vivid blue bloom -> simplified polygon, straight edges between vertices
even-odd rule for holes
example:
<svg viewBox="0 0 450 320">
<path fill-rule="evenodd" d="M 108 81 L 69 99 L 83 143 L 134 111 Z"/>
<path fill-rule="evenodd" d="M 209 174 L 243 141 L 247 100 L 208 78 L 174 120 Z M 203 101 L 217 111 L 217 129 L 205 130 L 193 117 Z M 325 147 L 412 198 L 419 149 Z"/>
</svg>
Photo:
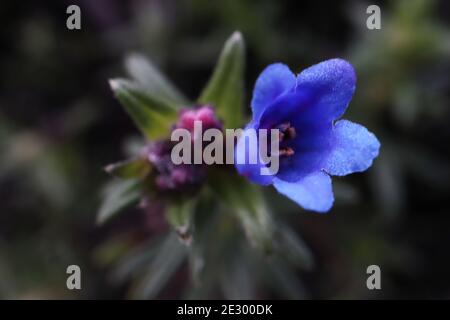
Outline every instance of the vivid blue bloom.
<svg viewBox="0 0 450 320">
<path fill-rule="evenodd" d="M 380 144 L 376 137 L 363 126 L 346 120 L 338 120 L 344 113 L 354 93 L 356 77 L 353 67 L 347 62 L 341 59 L 331 59 L 308 68 L 296 76 L 286 65 L 279 63 L 269 65 L 257 79 L 251 104 L 253 115 L 252 119 L 245 129 L 269 129 L 278 128 L 282 134 L 280 145 L 280 169 L 275 175 L 263 176 L 260 172 L 261 164 L 236 164 L 237 171 L 253 182 L 262 185 L 272 185 L 281 193 L 294 201 L 307 210 L 326 212 L 331 208 L 334 200 L 330 175 L 343 176 L 351 173 L 364 171 L 370 167 L 374 158 L 378 155 Z M 240 139 L 236 146 L 236 153 L 245 152 L 247 157 L 250 149 Z"/>
</svg>

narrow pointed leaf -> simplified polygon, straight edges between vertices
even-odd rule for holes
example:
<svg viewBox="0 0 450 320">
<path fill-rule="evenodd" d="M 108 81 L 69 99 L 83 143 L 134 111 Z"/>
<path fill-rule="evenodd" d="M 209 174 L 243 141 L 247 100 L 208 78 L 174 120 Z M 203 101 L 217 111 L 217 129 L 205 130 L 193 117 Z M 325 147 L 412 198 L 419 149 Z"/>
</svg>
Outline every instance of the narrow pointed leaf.
<svg viewBox="0 0 450 320">
<path fill-rule="evenodd" d="M 188 200 L 173 202 L 169 204 L 166 212 L 166 216 L 168 221 L 172 226 L 178 234 L 180 238 L 186 245 L 190 245 L 192 241 L 192 233 L 191 231 L 193 215 L 195 210 L 195 206 L 196 202 L 195 199 L 188 199 Z"/>
<path fill-rule="evenodd" d="M 242 125 L 243 105 L 244 79 L 245 55 L 245 47 L 243 37 L 239 32 L 235 32 L 227 41 L 224 46 L 215 69 L 212 76 L 199 99 L 199 103 L 206 104 L 212 104 L 215 108 L 219 116 L 224 122 L 226 128 L 235 128 Z"/>
<path fill-rule="evenodd" d="M 227 172 L 221 172 L 220 169 L 215 171 L 209 180 L 211 184 L 211 188 L 222 201 L 229 207 L 230 211 L 234 212 L 241 223 L 248 237 L 254 245 L 261 249 L 264 253 L 268 254 L 272 252 L 273 225 L 271 216 L 260 189 L 256 186 L 247 182 L 244 178 L 236 174 L 230 174 Z"/>
<path fill-rule="evenodd" d="M 135 287 L 132 290 L 132 297 L 141 299 L 144 298 L 149 299 L 154 298 L 167 283 L 168 281 L 177 270 L 186 257 L 187 255 L 187 251 L 186 247 L 182 245 L 175 234 L 169 234 L 166 239 L 157 252 L 149 266 L 143 278 L 138 280 Z"/>
<path fill-rule="evenodd" d="M 130 76 L 136 80 L 149 94 L 158 95 L 177 105 L 185 105 L 190 103 L 188 101 L 178 90 L 158 69 L 150 60 L 139 54 L 133 53 L 128 56 L 125 61 L 125 66 Z"/>
<path fill-rule="evenodd" d="M 221 290 L 226 300 L 246 300 L 251 299 L 255 297 L 256 288 L 255 283 L 256 282 L 255 275 L 256 275 L 255 270 L 250 270 L 247 264 L 242 262 L 242 256 L 237 255 L 229 264 L 219 276 Z"/>
<path fill-rule="evenodd" d="M 154 94 L 146 92 L 137 84 L 127 80 L 121 79 L 111 79 L 110 85 L 117 98 L 131 117 L 144 136 L 150 139 L 154 139 L 168 135 L 170 127 L 175 120 L 177 115 L 177 109 L 176 105 Z"/>
<path fill-rule="evenodd" d="M 151 165 L 149 161 L 144 157 L 136 157 L 136 158 L 115 163 L 106 166 L 105 171 L 112 175 L 122 179 L 141 179 L 145 177 L 150 173 L 151 169 Z"/>
<path fill-rule="evenodd" d="M 122 256 L 115 266 L 111 275 L 114 280 L 121 282 L 136 276 L 140 274 L 145 271 L 145 270 L 158 253 L 162 244 L 165 239 L 165 236 L 156 236 L 134 248 L 128 250 L 128 252 Z"/>
<path fill-rule="evenodd" d="M 125 181 L 115 181 L 107 186 L 104 192 L 103 201 L 100 207 L 97 217 L 97 223 L 101 224 L 103 223 L 121 210 L 135 203 L 137 203 L 141 195 L 139 187 L 139 182 L 135 180 L 127 180 Z"/>
</svg>

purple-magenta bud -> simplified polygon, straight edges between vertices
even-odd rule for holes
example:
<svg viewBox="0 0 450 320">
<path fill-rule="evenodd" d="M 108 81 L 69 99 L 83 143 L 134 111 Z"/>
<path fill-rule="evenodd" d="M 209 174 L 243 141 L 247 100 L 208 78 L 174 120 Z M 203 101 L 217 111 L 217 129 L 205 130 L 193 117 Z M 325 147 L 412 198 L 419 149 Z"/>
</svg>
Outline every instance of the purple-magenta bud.
<svg viewBox="0 0 450 320">
<path fill-rule="evenodd" d="M 175 128 L 183 128 L 193 132 L 194 128 L 194 121 L 201 121 L 203 130 L 212 128 L 216 128 L 220 129 L 222 126 L 221 122 L 218 120 L 212 107 L 208 105 L 200 107 L 196 109 L 185 109 L 181 110 L 178 121 Z"/>
<path fill-rule="evenodd" d="M 150 163 L 154 166 L 155 184 L 158 190 L 163 191 L 181 191 L 179 190 L 187 191 L 193 187 L 198 186 L 203 180 L 205 172 L 204 173 L 205 168 L 203 166 L 191 164 L 185 164 L 175 165 L 171 160 L 171 150 L 173 145 L 170 141 L 166 140 L 152 143 L 147 148 L 148 152 L 147 157 Z"/>
</svg>

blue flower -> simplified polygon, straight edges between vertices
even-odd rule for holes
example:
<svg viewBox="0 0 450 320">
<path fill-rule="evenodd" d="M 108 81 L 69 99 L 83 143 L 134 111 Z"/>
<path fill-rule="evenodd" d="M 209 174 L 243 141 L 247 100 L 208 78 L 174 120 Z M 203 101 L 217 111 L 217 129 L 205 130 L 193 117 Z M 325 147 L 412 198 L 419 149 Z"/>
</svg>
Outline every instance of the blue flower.
<svg viewBox="0 0 450 320">
<path fill-rule="evenodd" d="M 279 171 L 273 175 L 261 175 L 261 164 L 235 164 L 239 173 L 255 183 L 262 185 L 273 185 L 279 192 L 297 203 L 305 209 L 320 212 L 326 212 L 332 207 L 334 200 L 330 175 L 343 176 L 351 173 L 364 171 L 371 166 L 374 158 L 378 155 L 380 144 L 376 137 L 363 126 L 346 120 L 338 120 L 344 113 L 354 93 L 356 77 L 353 67 L 347 62 L 341 59 L 331 59 L 308 68 L 296 76 L 286 65 L 279 63 L 269 65 L 257 79 L 251 104 L 253 116 L 251 121 L 244 130 L 257 129 L 280 129 Z M 240 139 L 236 146 L 235 153 L 244 152 L 248 158 L 250 148 Z"/>
</svg>

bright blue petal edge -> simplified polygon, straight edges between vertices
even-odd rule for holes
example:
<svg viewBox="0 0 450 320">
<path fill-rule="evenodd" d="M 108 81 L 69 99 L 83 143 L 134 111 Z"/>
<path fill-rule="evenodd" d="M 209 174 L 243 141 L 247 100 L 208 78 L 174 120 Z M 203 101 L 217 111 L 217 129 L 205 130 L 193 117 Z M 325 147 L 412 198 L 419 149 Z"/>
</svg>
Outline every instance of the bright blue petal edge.
<svg viewBox="0 0 450 320">
<path fill-rule="evenodd" d="M 288 182 L 275 178 L 273 184 L 277 191 L 295 202 L 305 209 L 314 211 L 324 213 L 330 210 L 334 201 L 334 197 L 332 189 L 332 184 L 330 176 L 324 172 L 318 171 L 307 176 L 296 182 Z"/>
</svg>

